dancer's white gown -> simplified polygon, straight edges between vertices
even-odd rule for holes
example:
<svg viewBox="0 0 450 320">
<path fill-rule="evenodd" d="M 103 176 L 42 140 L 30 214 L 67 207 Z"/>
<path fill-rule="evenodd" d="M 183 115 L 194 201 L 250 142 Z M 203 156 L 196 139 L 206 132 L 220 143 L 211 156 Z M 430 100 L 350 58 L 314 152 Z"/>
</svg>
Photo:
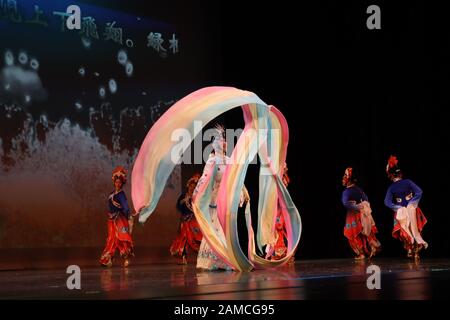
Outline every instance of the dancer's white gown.
<svg viewBox="0 0 450 320">
<path fill-rule="evenodd" d="M 212 224 L 216 233 L 221 240 L 225 242 L 225 235 L 218 219 L 216 205 L 217 194 L 224 171 L 226 166 L 225 162 L 226 160 L 226 156 L 220 153 L 216 154 L 211 154 L 205 166 L 202 176 L 199 181 L 196 188 L 205 182 L 206 178 L 206 175 L 211 174 L 213 168 L 216 164 L 218 167 L 211 194 L 211 200 L 209 210 Z M 199 250 L 197 260 L 197 268 L 205 270 L 232 270 L 225 262 L 213 252 L 205 239 L 203 237 Z"/>
</svg>

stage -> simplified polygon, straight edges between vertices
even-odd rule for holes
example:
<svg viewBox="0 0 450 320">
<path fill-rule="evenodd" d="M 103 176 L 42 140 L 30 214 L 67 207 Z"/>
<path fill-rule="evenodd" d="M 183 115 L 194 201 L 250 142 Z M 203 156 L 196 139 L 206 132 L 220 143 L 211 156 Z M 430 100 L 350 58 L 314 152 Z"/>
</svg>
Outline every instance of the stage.
<svg viewBox="0 0 450 320">
<path fill-rule="evenodd" d="M 138 260 L 126 270 L 117 265 L 109 269 L 98 267 L 88 263 L 86 267 L 81 266 L 81 290 L 68 290 L 66 284 L 68 275 L 65 268 L 12 270 L 0 271 L 0 299 L 165 299 L 188 300 L 259 300 L 348 299 L 352 300 L 401 299 L 444 299 L 450 283 L 450 259 L 425 259 L 417 263 L 406 259 L 377 258 L 372 262 L 381 269 L 381 289 L 369 290 L 366 283 L 370 274 L 366 273 L 369 262 L 356 262 L 351 259 L 321 260 L 297 260 L 294 265 L 271 270 L 260 270 L 248 273 L 228 272 L 198 272 L 192 261 L 187 265 L 178 265 L 172 260 L 161 263 L 144 263 Z"/>
</svg>

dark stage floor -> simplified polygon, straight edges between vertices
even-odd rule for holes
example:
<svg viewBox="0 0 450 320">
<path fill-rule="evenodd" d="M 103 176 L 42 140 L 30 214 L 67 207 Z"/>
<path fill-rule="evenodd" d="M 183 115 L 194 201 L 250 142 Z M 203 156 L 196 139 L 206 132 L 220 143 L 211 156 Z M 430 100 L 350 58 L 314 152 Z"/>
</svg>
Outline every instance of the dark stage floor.
<svg viewBox="0 0 450 320">
<path fill-rule="evenodd" d="M 427 259 L 416 263 L 403 259 L 392 259 L 380 258 L 372 262 L 381 268 L 381 289 L 368 290 L 366 283 L 368 276 L 366 269 L 370 265 L 366 262 L 356 262 L 350 259 L 297 261 L 293 266 L 270 270 L 262 270 L 249 273 L 227 272 L 197 272 L 193 265 L 184 266 L 169 263 L 163 264 L 142 264 L 132 265 L 126 271 L 117 266 L 110 269 L 103 269 L 99 267 L 85 267 L 81 269 L 81 290 L 68 290 L 66 286 L 67 275 L 65 269 L 0 271 L 0 299 L 208 299 L 212 300 L 219 299 L 272 299 L 276 300 L 309 299 L 421 299 L 448 298 L 448 287 L 450 283 L 450 259 L 434 260 Z"/>
</svg>

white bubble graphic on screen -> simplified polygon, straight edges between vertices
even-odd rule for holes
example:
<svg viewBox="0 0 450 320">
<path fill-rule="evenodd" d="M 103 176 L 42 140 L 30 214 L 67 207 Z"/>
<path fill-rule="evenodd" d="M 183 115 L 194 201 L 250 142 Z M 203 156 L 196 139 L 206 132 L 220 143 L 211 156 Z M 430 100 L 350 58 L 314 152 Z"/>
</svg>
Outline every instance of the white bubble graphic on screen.
<svg viewBox="0 0 450 320">
<path fill-rule="evenodd" d="M 80 67 L 78 71 L 78 73 L 82 76 L 84 76 L 86 72 L 84 68 L 85 67 Z"/>
<path fill-rule="evenodd" d="M 22 64 L 26 64 L 28 61 L 28 57 L 26 53 L 24 52 L 20 52 L 18 58 L 19 62 Z"/>
<path fill-rule="evenodd" d="M 75 105 L 75 106 L 77 110 L 81 110 L 83 107 L 81 103 L 80 102 L 76 102 Z"/>
<path fill-rule="evenodd" d="M 106 96 L 106 92 L 105 87 L 101 86 L 99 89 L 99 95 L 102 99 L 103 98 Z"/>
<path fill-rule="evenodd" d="M 134 71 L 133 64 L 131 62 L 127 62 L 125 71 L 126 71 L 127 76 L 131 77 L 133 74 L 133 69 Z"/>
<path fill-rule="evenodd" d="M 33 59 L 35 58 L 31 59 L 30 64 L 31 68 L 35 70 L 38 70 L 39 68 L 39 61 L 38 63 L 37 59 Z"/>
<path fill-rule="evenodd" d="M 5 64 L 8 66 L 10 66 L 14 64 L 14 57 L 12 52 L 10 51 L 6 51 L 5 54 Z"/>
<path fill-rule="evenodd" d="M 12 50 L 7 49 L 3 52 L 5 65 L 1 71 L 0 69 L 0 91 L 8 91 L 8 99 L 14 103 L 22 104 L 25 108 L 31 101 L 41 101 L 47 99 L 47 93 L 42 85 L 42 81 L 38 73 L 39 63 L 36 57 L 29 57 L 27 53 L 23 50 L 17 55 L 14 54 Z"/>
<path fill-rule="evenodd" d="M 114 79 L 110 79 L 109 82 L 109 88 L 110 92 L 114 94 L 115 92 L 116 94 L 117 88 L 117 84 L 115 80 Z"/>
<path fill-rule="evenodd" d="M 147 92 L 143 91 L 145 92 L 142 92 L 142 95 L 145 95 L 143 96 L 147 95 Z"/>
<path fill-rule="evenodd" d="M 81 40 L 84 48 L 89 49 L 92 43 L 91 39 L 84 37 L 82 37 Z"/>
<path fill-rule="evenodd" d="M 125 50 L 120 50 L 118 53 L 117 59 L 118 59 L 119 64 L 124 65 L 127 63 L 128 58 L 127 54 Z"/>
<path fill-rule="evenodd" d="M 94 74 L 97 78 L 98 77 L 101 75 L 97 72 L 94 72 Z"/>
</svg>

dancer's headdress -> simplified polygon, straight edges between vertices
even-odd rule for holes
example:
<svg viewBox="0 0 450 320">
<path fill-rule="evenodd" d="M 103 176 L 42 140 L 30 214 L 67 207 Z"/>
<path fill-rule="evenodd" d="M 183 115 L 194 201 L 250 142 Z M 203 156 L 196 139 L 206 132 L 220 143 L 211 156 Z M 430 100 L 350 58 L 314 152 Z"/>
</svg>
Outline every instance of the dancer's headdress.
<svg viewBox="0 0 450 320">
<path fill-rule="evenodd" d="M 225 153 L 225 150 L 223 150 L 225 139 L 225 128 L 221 125 L 217 124 L 215 127 L 215 131 L 212 146 L 216 154 L 223 153 Z"/>
<path fill-rule="evenodd" d="M 283 165 L 282 176 L 282 180 L 285 185 L 285 186 L 289 185 L 290 181 L 290 178 L 287 172 L 288 172 L 288 168 L 286 163 L 285 161 Z"/>
<path fill-rule="evenodd" d="M 127 171 L 124 167 L 120 166 L 117 166 L 112 172 L 112 179 L 113 183 L 116 179 L 121 179 L 122 183 L 125 184 L 127 179 Z"/>
<path fill-rule="evenodd" d="M 186 187 L 187 187 L 192 184 L 195 184 L 196 185 L 201 176 L 199 173 L 194 174 L 188 181 L 187 180 Z"/>
<path fill-rule="evenodd" d="M 398 160 L 396 156 L 393 156 L 391 155 L 388 161 L 386 168 L 386 172 L 388 175 L 389 176 L 397 176 L 401 174 L 401 171 L 398 165 Z"/>
<path fill-rule="evenodd" d="M 351 167 L 349 167 L 345 169 L 344 176 L 346 176 L 349 181 L 353 181 L 353 182 L 357 181 L 356 176 L 354 172 L 354 169 Z"/>
</svg>

